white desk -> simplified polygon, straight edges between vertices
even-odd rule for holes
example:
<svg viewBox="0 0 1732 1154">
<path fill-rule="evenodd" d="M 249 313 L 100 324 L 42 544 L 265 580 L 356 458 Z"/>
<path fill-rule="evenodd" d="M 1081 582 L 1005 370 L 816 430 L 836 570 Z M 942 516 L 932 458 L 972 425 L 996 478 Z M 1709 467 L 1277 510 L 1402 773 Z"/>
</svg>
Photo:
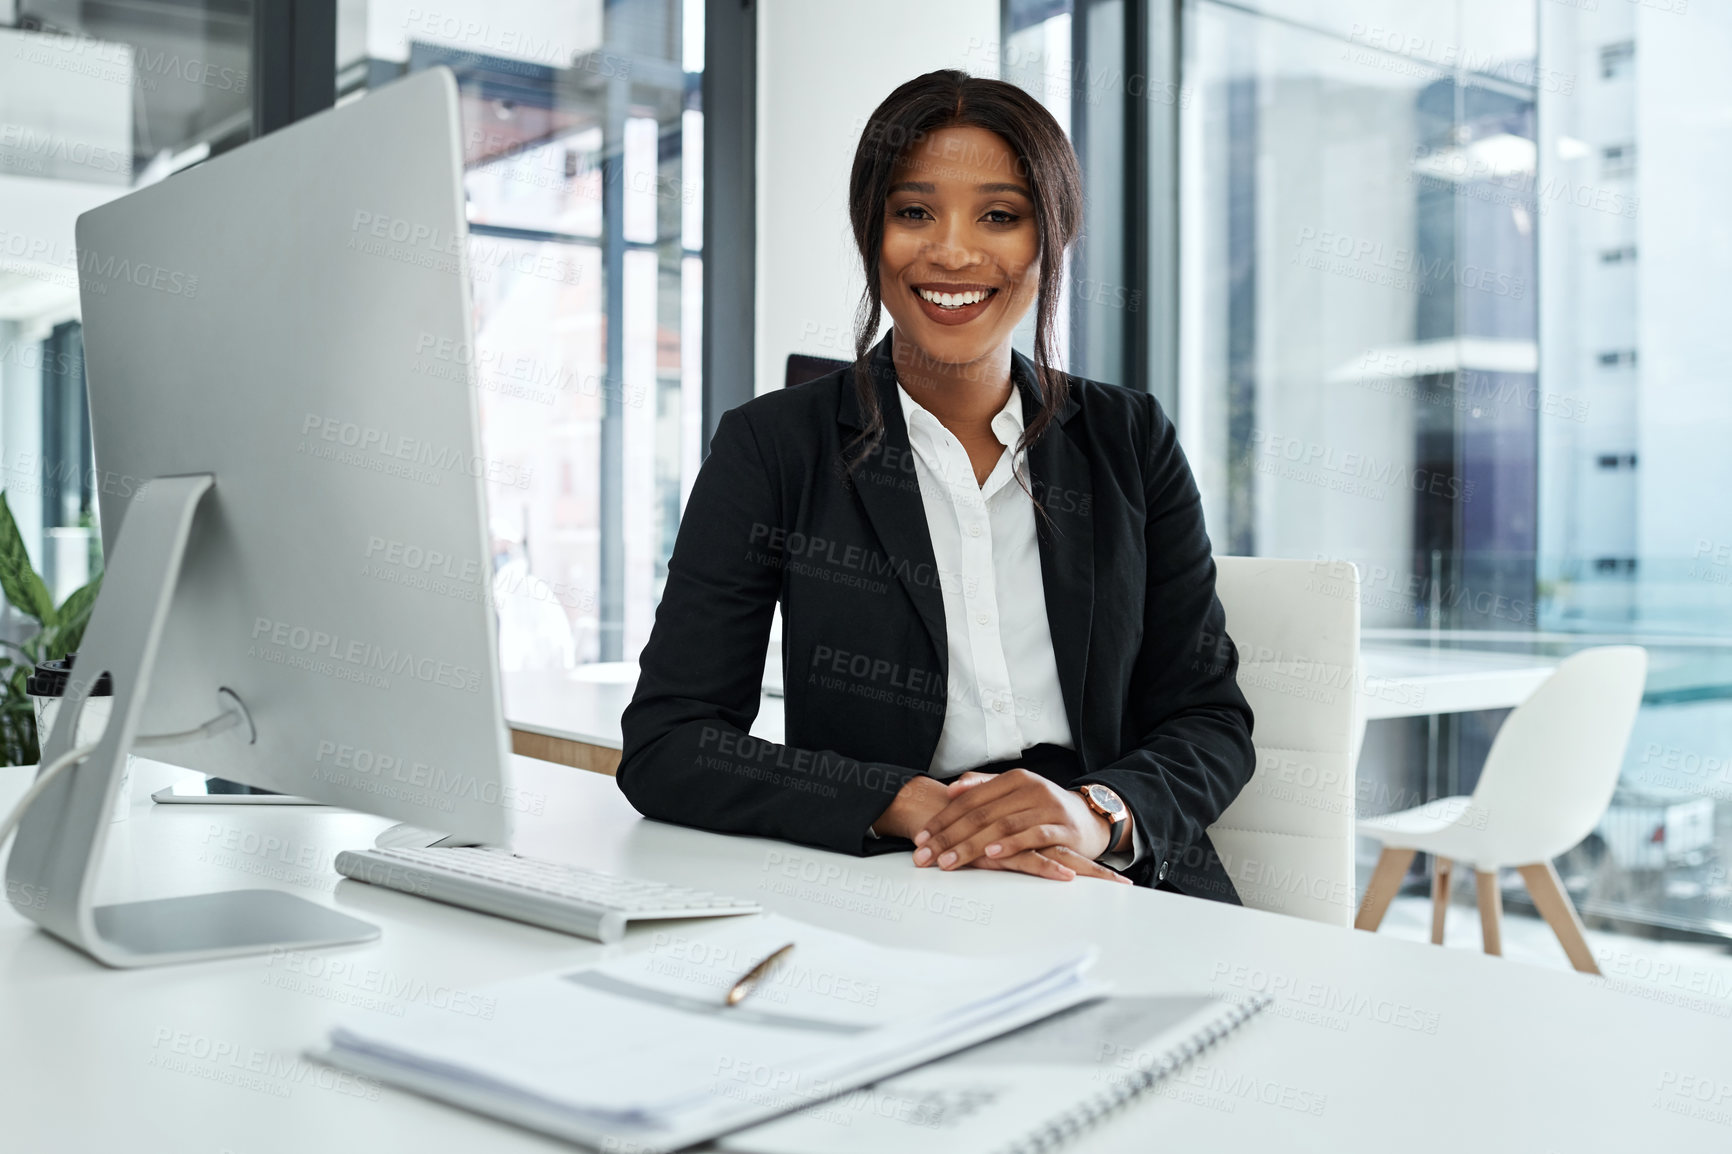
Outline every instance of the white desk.
<svg viewBox="0 0 1732 1154">
<path fill-rule="evenodd" d="M 1636 964 L 1613 982 L 1145 890 L 1082 881 L 1065 884 L 994 872 L 915 870 L 905 855 L 860 860 L 756 839 L 717 836 L 638 820 L 607 778 L 514 758 L 517 783 L 545 812 L 522 823 L 519 850 L 638 875 L 753 895 L 778 912 L 880 940 L 989 955 L 1055 937 L 1095 940 L 1104 950 L 1098 972 L 1127 992 L 1211 990 L 1233 995 L 1279 983 L 1277 1005 L 1170 1085 L 1070 1149 L 1144 1154 L 1153 1148 L 1236 1151 L 1704 1150 L 1725 1148 L 1732 1129 L 1732 1059 L 1726 1047 L 1727 992 L 1696 990 L 1706 1014 L 1665 1003 L 1687 991 L 1675 984 L 1646 985 Z M 129 972 L 106 971 L 0 906 L 0 1143 L 7 1154 L 107 1151 L 267 1154 L 481 1151 L 491 1154 L 572 1149 L 430 1101 L 347 1078 L 299 1059 L 341 1012 L 390 1013 L 395 1006 L 435 997 L 465 1006 L 485 983 L 647 946 L 655 930 L 635 930 L 611 948 L 336 878 L 328 864 L 340 848 L 368 843 L 384 820 L 323 809 L 152 807 L 144 800 L 115 831 L 102 900 L 243 887 L 279 887 L 380 923 L 384 938 L 364 947 Z M 30 771 L 0 768 L 0 807 L 15 801 Z M 148 763 L 138 772 L 137 799 L 170 774 Z M 607 1046 L 608 1038 L 573 1038 L 573 1045 Z"/>
<path fill-rule="evenodd" d="M 1509 708 L 1521 703 L 1556 670 L 1556 661 L 1546 658 L 1477 650 L 1435 648 L 1421 643 L 1367 642 L 1361 645 L 1362 696 L 1368 720 Z"/>
<path fill-rule="evenodd" d="M 1361 692 L 1368 720 L 1513 707 L 1526 699 L 1555 669 L 1556 662 L 1545 658 L 1377 641 L 1362 646 Z M 617 767 L 621 745 L 620 714 L 630 699 L 636 680 L 635 667 L 620 662 L 573 671 L 505 673 L 504 704 L 518 752 L 610 774 Z M 765 693 L 751 733 L 780 743 L 784 732 L 783 698 Z"/>
</svg>

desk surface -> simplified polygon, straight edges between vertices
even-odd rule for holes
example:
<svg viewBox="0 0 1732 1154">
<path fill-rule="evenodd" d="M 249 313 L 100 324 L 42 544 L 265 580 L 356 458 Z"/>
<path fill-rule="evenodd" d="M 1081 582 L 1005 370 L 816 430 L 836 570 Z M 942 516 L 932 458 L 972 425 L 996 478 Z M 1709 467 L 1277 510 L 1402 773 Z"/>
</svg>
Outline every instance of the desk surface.
<svg viewBox="0 0 1732 1154">
<path fill-rule="evenodd" d="M 1362 692 L 1368 720 L 1513 707 L 1526 699 L 1555 670 L 1556 662 L 1546 658 L 1378 641 L 1362 646 Z M 514 729 L 608 749 L 619 749 L 622 743 L 619 718 L 634 689 L 637 669 L 628 663 L 605 663 L 572 671 L 506 673 L 503 683 L 505 713 Z M 783 698 L 765 693 L 752 733 L 780 742 L 784 731 Z"/>
<path fill-rule="evenodd" d="M 1071 1149 L 1145 1153 L 1156 1136 L 1165 1148 L 1222 1151 L 1550 1151 L 1724 1148 L 1732 1131 L 1732 1061 L 1724 1042 L 1732 994 L 1613 961 L 1610 981 L 1109 883 L 1059 883 L 994 872 L 915 870 L 903 854 L 862 860 L 755 839 L 712 835 L 637 819 L 608 778 L 517 758 L 512 768 L 527 805 L 516 843 L 520 852 L 746 895 L 791 916 L 888 942 L 987 955 L 1061 937 L 1096 941 L 1103 950 L 1098 972 L 1126 992 L 1274 990 L 1277 1005 L 1156 1095 L 1100 1128 Z M 0 906 L 0 1131 L 9 1154 L 107 1150 L 257 1154 L 566 1150 L 570 1147 L 391 1089 L 350 1081 L 300 1058 L 342 1013 L 391 1014 L 423 1000 L 471 1013 L 486 983 L 647 947 L 655 930 L 636 930 L 610 948 L 337 878 L 329 864 L 340 849 L 368 844 L 384 820 L 325 808 L 151 807 L 146 794 L 178 771 L 140 762 L 132 817 L 114 828 L 101 901 L 251 886 L 291 891 L 381 924 L 383 939 L 363 947 L 128 972 L 106 971 Z M 0 808 L 13 804 L 30 771 L 0 768 Z M 609 1038 L 578 1038 L 573 1045 L 608 1046 Z"/>
</svg>

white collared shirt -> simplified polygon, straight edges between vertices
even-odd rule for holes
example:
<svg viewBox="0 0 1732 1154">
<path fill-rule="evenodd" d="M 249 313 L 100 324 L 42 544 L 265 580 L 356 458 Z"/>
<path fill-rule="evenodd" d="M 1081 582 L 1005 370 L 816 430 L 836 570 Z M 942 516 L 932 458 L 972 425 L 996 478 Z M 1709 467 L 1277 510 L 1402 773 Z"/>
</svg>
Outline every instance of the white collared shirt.
<svg viewBox="0 0 1732 1154">
<path fill-rule="evenodd" d="M 1026 451 L 1013 451 L 1024 427 L 1021 393 L 1013 384 L 1004 407 L 992 418 L 991 428 L 1004 449 L 984 483 L 977 482 L 971 461 L 960 440 L 898 383 L 898 395 L 908 434 L 943 596 L 948 648 L 947 702 L 942 732 L 927 774 L 944 781 L 980 765 L 1017 757 L 1029 746 L 1044 743 L 1076 749 L 1065 709 L 1047 613 L 1033 505 L 1029 495 Z M 1143 838 L 1139 828 L 1134 830 L 1135 852 L 1108 854 L 1101 861 L 1121 870 L 1143 857 Z"/>
</svg>

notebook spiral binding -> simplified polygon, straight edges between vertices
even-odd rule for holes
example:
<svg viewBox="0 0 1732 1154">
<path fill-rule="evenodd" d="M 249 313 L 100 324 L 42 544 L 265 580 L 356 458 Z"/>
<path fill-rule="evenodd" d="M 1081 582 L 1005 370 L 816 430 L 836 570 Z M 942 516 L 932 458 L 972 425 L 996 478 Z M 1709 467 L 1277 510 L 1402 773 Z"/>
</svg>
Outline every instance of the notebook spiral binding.
<svg viewBox="0 0 1732 1154">
<path fill-rule="evenodd" d="M 1140 1068 L 1084 1104 L 1069 1111 L 1026 1136 L 1021 1142 L 1003 1149 L 999 1154 L 1041 1154 L 1055 1149 L 1151 1090 L 1170 1074 L 1215 1044 L 1273 1001 L 1271 995 L 1259 994 L 1236 1004 L 1197 1035 L 1187 1039 L 1174 1052 L 1164 1055 L 1159 1062 Z"/>
</svg>

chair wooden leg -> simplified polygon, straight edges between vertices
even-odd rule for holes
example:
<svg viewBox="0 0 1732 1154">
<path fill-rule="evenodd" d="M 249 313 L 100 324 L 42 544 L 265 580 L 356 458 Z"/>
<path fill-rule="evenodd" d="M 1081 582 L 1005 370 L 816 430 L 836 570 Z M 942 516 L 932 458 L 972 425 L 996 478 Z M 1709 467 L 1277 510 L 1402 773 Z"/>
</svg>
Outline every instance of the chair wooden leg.
<svg viewBox="0 0 1732 1154">
<path fill-rule="evenodd" d="M 1489 872 L 1476 870 L 1476 885 L 1479 909 L 1481 917 L 1484 953 L 1501 956 L 1501 925 L 1502 917 L 1501 894 L 1498 887 L 1498 878 L 1495 870 Z"/>
<path fill-rule="evenodd" d="M 1547 861 L 1517 867 L 1536 906 L 1553 930 L 1574 968 L 1581 972 L 1599 975 L 1600 971 L 1585 940 L 1582 923 L 1551 862 Z"/>
<path fill-rule="evenodd" d="M 1431 939 L 1433 944 L 1443 944 L 1446 914 L 1450 899 L 1452 872 L 1452 864 L 1449 858 L 1434 856 L 1432 886 L 1433 913 Z"/>
<path fill-rule="evenodd" d="M 1414 849 L 1399 849 L 1385 847 L 1382 852 L 1371 878 L 1355 921 L 1355 928 L 1375 932 L 1384 916 L 1389 904 L 1398 891 L 1401 883 L 1416 853 Z"/>
</svg>

